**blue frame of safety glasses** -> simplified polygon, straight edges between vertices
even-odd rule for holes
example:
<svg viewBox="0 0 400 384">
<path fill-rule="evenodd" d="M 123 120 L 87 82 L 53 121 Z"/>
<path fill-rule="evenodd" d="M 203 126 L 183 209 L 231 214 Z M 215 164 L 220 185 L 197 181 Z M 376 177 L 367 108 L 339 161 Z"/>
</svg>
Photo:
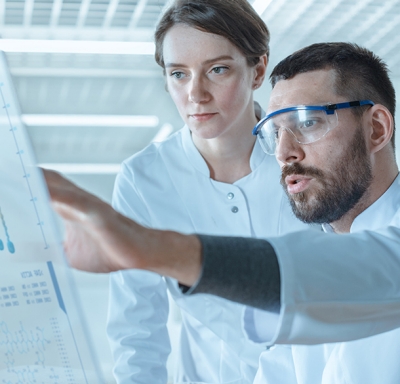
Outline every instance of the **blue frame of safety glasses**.
<svg viewBox="0 0 400 384">
<path fill-rule="evenodd" d="M 334 114 L 335 110 L 361 106 L 368 105 L 373 106 L 376 104 L 370 100 L 362 100 L 360 101 L 353 101 L 334 104 L 330 104 L 319 106 L 305 106 L 305 105 L 290 107 L 282 109 L 272 112 L 259 121 L 253 129 L 252 134 L 256 136 L 259 132 L 259 128 L 263 125 L 265 121 L 276 115 L 283 113 L 294 111 L 305 110 L 320 110 L 325 111 L 328 116 Z"/>
</svg>

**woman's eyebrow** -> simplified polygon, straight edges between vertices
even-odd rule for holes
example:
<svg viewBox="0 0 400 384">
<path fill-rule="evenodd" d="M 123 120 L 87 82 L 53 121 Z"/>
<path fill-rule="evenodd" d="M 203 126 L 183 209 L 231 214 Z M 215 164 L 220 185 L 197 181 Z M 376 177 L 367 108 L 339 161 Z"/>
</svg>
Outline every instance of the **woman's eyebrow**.
<svg viewBox="0 0 400 384">
<path fill-rule="evenodd" d="M 222 55 L 220 56 L 203 61 L 202 64 L 209 64 L 217 61 L 224 60 L 234 60 L 232 56 L 226 55 Z M 165 66 L 166 68 L 175 67 L 182 67 L 184 68 L 189 67 L 186 64 L 176 63 L 166 63 Z"/>
<path fill-rule="evenodd" d="M 223 60 L 234 60 L 232 56 L 226 55 L 222 55 L 215 58 L 209 59 L 202 62 L 203 64 L 207 64 L 218 61 Z"/>
</svg>

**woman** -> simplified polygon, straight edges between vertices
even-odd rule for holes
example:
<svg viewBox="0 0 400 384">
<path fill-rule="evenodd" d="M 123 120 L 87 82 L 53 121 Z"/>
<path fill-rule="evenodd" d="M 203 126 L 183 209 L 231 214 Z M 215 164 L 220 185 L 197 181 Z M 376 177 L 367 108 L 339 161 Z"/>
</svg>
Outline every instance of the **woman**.
<svg viewBox="0 0 400 384">
<path fill-rule="evenodd" d="M 231 236 L 270 236 L 301 228 L 302 224 L 295 221 L 279 184 L 279 170 L 274 157 L 266 156 L 251 134 L 252 128 L 261 117 L 262 111 L 253 101 L 253 91 L 262 85 L 267 65 L 269 34 L 265 25 L 246 0 L 177 0 L 165 13 L 156 30 L 156 60 L 164 71 L 167 88 L 186 126 L 164 142 L 153 144 L 124 162 L 116 183 L 113 204 L 116 209 L 140 223 L 153 228 Z M 116 273 L 111 279 L 111 288 L 108 333 L 115 360 L 114 373 L 119 383 L 165 384 L 167 380 L 166 361 L 171 348 L 166 325 L 168 314 L 167 287 L 182 311 L 182 324 L 179 361 L 174 383 L 228 383 L 233 384 L 252 383 L 263 347 L 247 342 L 241 331 L 243 306 L 206 295 L 184 297 L 176 281 L 143 271 L 130 271 Z"/>
</svg>

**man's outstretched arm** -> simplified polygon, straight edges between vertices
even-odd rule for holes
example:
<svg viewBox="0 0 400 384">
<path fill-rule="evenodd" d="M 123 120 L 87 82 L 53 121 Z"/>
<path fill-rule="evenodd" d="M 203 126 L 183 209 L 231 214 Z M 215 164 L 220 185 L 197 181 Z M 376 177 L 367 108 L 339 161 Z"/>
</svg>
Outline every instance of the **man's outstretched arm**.
<svg viewBox="0 0 400 384">
<path fill-rule="evenodd" d="M 279 267 L 275 253 L 271 245 L 265 240 L 243 238 L 185 235 L 171 231 L 162 231 L 145 228 L 117 212 L 106 203 L 76 186 L 57 173 L 45 170 L 44 173 L 55 209 L 65 221 L 66 235 L 64 246 L 70 265 L 75 268 L 87 271 L 104 273 L 133 268 L 149 270 L 176 279 L 192 293 L 210 293 L 231 300 L 263 309 L 279 312 L 280 300 L 280 280 Z"/>
<path fill-rule="evenodd" d="M 107 204 L 77 187 L 54 172 L 44 172 L 55 208 L 64 219 L 66 226 L 65 249 L 72 267 L 93 272 L 109 272 L 121 269 L 139 268 L 152 271 L 175 278 L 189 289 L 189 293 L 208 293 L 269 311 L 280 311 L 280 319 L 276 334 L 270 342 L 288 344 L 316 344 L 354 340 L 384 332 L 400 327 L 400 210 L 389 227 L 374 231 L 365 231 L 341 236 L 308 231 L 293 233 L 265 240 L 186 235 L 170 231 L 159 231 L 145 228 L 116 212 Z M 269 325 L 260 316 L 260 326 Z"/>
</svg>

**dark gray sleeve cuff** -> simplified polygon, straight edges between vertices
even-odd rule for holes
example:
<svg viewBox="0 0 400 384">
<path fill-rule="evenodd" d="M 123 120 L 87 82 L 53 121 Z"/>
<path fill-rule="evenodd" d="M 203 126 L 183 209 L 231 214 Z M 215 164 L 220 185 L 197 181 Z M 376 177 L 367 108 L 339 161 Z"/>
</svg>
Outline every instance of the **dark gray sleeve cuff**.
<svg viewBox="0 0 400 384">
<path fill-rule="evenodd" d="M 216 295 L 239 303 L 274 312 L 280 312 L 280 270 L 275 251 L 268 241 L 260 239 L 198 235 L 202 245 L 203 266 L 201 276 L 198 282 L 192 288 L 182 289 L 188 294 L 204 293 Z"/>
</svg>

